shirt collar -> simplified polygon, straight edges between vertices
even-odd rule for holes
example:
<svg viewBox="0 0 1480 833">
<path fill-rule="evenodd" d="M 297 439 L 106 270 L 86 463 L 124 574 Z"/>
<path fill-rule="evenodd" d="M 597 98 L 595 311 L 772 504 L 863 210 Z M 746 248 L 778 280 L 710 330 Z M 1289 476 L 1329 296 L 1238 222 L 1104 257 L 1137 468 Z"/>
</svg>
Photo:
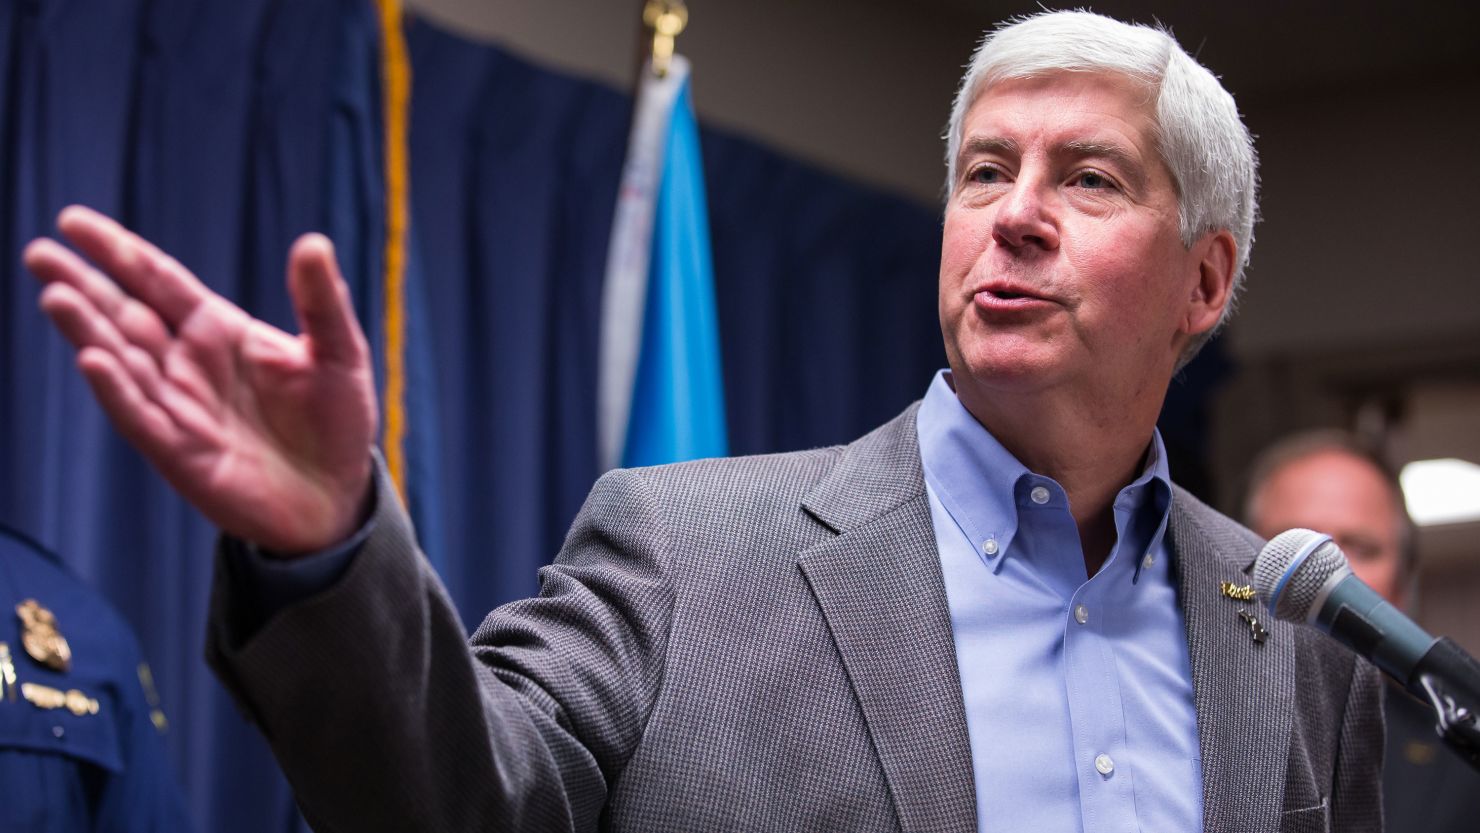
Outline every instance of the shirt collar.
<svg viewBox="0 0 1480 833">
<path fill-rule="evenodd" d="M 1063 508 L 1062 489 L 1048 477 L 1032 473 L 965 409 L 947 380 L 947 370 L 936 373 L 917 414 L 917 427 L 923 469 L 927 484 L 984 561 L 994 569 L 1000 566 L 1019 527 L 1018 504 L 1020 496 L 1029 494 L 1037 484 L 1052 486 L 1049 507 L 1057 503 Z M 1153 550 L 1164 536 L 1171 496 L 1171 484 L 1164 443 L 1155 429 L 1142 473 L 1118 493 L 1115 503 L 1118 535 L 1145 539 L 1132 542 L 1138 555 Z M 1133 575 L 1138 579 L 1143 560 L 1135 556 Z"/>
</svg>

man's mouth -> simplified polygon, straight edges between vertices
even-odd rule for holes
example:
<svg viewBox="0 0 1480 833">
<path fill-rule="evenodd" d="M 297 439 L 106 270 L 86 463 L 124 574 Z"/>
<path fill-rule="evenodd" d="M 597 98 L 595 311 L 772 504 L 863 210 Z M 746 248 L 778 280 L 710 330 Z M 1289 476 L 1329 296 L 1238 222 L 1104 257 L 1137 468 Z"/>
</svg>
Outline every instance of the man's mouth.
<svg viewBox="0 0 1480 833">
<path fill-rule="evenodd" d="M 1025 287 L 1005 285 L 979 287 L 974 294 L 974 302 L 977 307 L 987 312 L 1013 312 L 1020 313 L 1041 309 L 1053 305 L 1053 300 L 1045 297 Z"/>
<path fill-rule="evenodd" d="M 978 288 L 976 295 L 986 295 L 1003 300 L 1018 300 L 1022 299 L 1037 300 L 1051 300 L 1034 290 L 1026 287 L 1016 286 L 1002 286 L 986 286 Z"/>
</svg>

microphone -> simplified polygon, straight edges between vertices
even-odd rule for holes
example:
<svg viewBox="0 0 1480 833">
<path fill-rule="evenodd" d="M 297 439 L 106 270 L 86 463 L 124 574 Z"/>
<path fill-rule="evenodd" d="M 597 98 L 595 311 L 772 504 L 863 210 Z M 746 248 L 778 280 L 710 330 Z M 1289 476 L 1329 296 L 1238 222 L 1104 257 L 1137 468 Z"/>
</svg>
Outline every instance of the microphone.
<svg viewBox="0 0 1480 833">
<path fill-rule="evenodd" d="M 1315 626 L 1369 661 L 1409 689 L 1416 666 L 1437 641 L 1353 574 L 1344 555 L 1330 536 L 1305 529 L 1291 529 L 1270 540 L 1256 558 L 1252 581 L 1256 593 L 1276 618 Z"/>
<path fill-rule="evenodd" d="M 1474 746 L 1480 739 L 1474 712 L 1480 708 L 1480 664 L 1449 638 L 1434 638 L 1353 574 L 1344 555 L 1329 536 L 1306 529 L 1292 529 L 1275 536 L 1260 552 L 1254 564 L 1252 582 L 1255 592 L 1276 618 L 1311 625 L 1370 661 L 1415 696 L 1434 705 L 1446 740 L 1472 747 L 1460 752 L 1480 769 L 1480 749 Z M 1450 738 L 1451 725 L 1463 738 Z"/>
</svg>

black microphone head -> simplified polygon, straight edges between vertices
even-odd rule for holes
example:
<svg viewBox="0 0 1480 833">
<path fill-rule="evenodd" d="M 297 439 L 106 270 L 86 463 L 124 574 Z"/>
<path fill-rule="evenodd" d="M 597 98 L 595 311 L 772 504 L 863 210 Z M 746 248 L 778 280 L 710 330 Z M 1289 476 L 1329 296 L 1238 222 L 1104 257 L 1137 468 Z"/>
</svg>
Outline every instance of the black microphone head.
<svg viewBox="0 0 1480 833">
<path fill-rule="evenodd" d="M 1254 591 L 1278 619 L 1300 622 L 1307 620 L 1329 579 L 1341 570 L 1349 570 L 1345 556 L 1329 536 L 1306 529 L 1295 528 L 1281 533 L 1268 542 L 1256 557 L 1252 580 Z"/>
</svg>

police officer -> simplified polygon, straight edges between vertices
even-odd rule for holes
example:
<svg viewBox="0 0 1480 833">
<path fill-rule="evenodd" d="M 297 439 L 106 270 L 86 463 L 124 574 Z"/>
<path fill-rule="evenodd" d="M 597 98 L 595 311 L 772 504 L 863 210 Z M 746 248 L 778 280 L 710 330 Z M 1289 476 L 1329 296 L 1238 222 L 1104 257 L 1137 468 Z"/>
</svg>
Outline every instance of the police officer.
<svg viewBox="0 0 1480 833">
<path fill-rule="evenodd" d="M 119 833 L 187 831 L 191 828 L 160 737 L 165 724 L 152 681 L 130 629 L 101 597 L 69 573 L 54 557 L 17 532 L 0 526 L 0 830 L 30 833 Z"/>
</svg>

